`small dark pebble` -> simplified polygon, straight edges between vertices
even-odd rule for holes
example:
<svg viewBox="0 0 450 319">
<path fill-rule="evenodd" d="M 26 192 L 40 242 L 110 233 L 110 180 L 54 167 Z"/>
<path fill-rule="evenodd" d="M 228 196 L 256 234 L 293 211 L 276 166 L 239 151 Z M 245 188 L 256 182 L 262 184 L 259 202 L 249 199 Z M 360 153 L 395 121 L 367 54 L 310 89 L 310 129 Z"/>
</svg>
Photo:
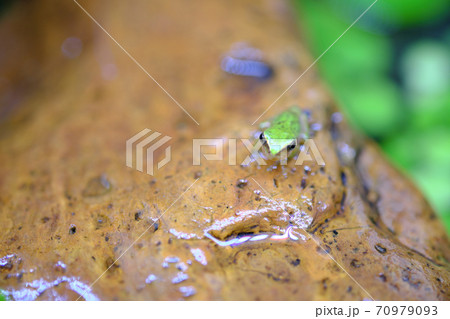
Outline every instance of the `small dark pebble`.
<svg viewBox="0 0 450 319">
<path fill-rule="evenodd" d="M 306 180 L 304 178 L 301 180 L 301 184 L 300 187 L 301 185 L 301 189 L 305 189 L 306 185 Z"/>
<path fill-rule="evenodd" d="M 5 270 L 11 270 L 13 268 L 13 264 L 11 260 L 9 260 L 5 262 L 1 262 L 0 265 L 0 269 Z"/>
<path fill-rule="evenodd" d="M 301 263 L 300 259 L 296 258 L 298 259 L 296 259 L 292 261 L 291 260 L 291 264 L 294 266 L 296 266 L 300 265 L 300 261 Z"/>
<path fill-rule="evenodd" d="M 142 219 L 143 211 L 140 210 L 136 212 L 134 217 L 136 221 L 138 221 Z"/>
<path fill-rule="evenodd" d="M 342 185 L 345 187 L 347 184 L 347 178 L 345 172 L 341 171 L 341 174 L 340 174 Z"/>
<path fill-rule="evenodd" d="M 76 233 L 76 226 L 72 224 L 71 226 L 70 224 L 69 234 L 72 235 Z"/>
<path fill-rule="evenodd" d="M 248 184 L 248 181 L 245 179 L 239 179 L 236 185 L 237 187 L 242 189 L 243 188 Z"/>
<path fill-rule="evenodd" d="M 201 177 L 202 175 L 202 171 L 196 171 L 194 174 L 194 178 L 197 179 Z"/>
<path fill-rule="evenodd" d="M 118 268 L 121 266 L 117 264 L 117 263 L 112 257 L 108 257 L 105 262 L 105 265 L 107 269 L 114 268 Z"/>
<path fill-rule="evenodd" d="M 328 283 L 327 285 L 328 279 L 329 278 L 325 278 L 321 281 L 323 289 L 326 290 L 328 287 Z"/>
<path fill-rule="evenodd" d="M 376 243 L 375 248 L 379 253 L 384 254 L 386 253 L 387 249 L 379 244 L 377 244 Z"/>
<path fill-rule="evenodd" d="M 364 265 L 358 261 L 359 260 L 353 259 L 350 264 L 351 266 L 355 268 L 359 268 L 360 267 Z"/>
<path fill-rule="evenodd" d="M 278 183 L 277 179 L 274 178 L 273 181 L 274 187 L 277 188 L 278 188 Z"/>
</svg>

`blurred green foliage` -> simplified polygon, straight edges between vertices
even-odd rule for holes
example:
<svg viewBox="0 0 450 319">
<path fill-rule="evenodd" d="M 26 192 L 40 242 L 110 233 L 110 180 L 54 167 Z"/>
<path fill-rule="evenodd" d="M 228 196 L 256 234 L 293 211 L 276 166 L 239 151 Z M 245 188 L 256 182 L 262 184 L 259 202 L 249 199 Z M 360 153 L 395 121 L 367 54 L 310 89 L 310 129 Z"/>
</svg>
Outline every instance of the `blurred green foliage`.
<svg viewBox="0 0 450 319">
<path fill-rule="evenodd" d="M 343 110 L 355 127 L 378 141 L 388 157 L 409 175 L 423 191 L 438 213 L 450 234 L 450 22 L 450 6 L 448 0 L 430 0 L 425 3 L 420 0 L 379 0 L 316 64 Z M 296 0 L 302 26 L 314 56 L 320 56 L 374 0 Z"/>
</svg>

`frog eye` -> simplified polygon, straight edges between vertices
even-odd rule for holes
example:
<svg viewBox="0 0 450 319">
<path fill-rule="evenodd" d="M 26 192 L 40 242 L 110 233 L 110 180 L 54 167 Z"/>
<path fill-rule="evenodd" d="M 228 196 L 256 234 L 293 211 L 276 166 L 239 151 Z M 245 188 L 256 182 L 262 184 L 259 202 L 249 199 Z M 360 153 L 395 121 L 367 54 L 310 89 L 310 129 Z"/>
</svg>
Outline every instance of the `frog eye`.
<svg viewBox="0 0 450 319">
<path fill-rule="evenodd" d="M 287 146 L 287 150 L 290 151 L 294 149 L 296 145 L 297 144 L 293 143 Z"/>
<path fill-rule="evenodd" d="M 260 140 L 264 142 L 265 140 L 264 134 L 262 131 L 259 137 Z"/>
<path fill-rule="evenodd" d="M 267 146 L 268 144 L 267 140 L 264 134 L 264 132 L 262 132 L 259 137 L 259 139 L 261 142 L 263 146 Z"/>
</svg>

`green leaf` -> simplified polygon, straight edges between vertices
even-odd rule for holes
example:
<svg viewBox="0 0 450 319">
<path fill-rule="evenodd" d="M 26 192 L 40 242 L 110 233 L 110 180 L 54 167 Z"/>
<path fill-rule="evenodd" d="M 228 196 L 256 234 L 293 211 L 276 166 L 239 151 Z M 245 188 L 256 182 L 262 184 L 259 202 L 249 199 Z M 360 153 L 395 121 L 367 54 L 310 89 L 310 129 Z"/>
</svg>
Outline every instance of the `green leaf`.
<svg viewBox="0 0 450 319">
<path fill-rule="evenodd" d="M 362 79 L 349 79 L 340 83 L 335 83 L 332 89 L 339 102 L 341 107 L 346 111 L 352 123 L 371 137 L 383 137 L 396 131 L 407 118 L 402 99 L 399 89 L 390 79 L 379 76 L 367 76 Z"/>
</svg>

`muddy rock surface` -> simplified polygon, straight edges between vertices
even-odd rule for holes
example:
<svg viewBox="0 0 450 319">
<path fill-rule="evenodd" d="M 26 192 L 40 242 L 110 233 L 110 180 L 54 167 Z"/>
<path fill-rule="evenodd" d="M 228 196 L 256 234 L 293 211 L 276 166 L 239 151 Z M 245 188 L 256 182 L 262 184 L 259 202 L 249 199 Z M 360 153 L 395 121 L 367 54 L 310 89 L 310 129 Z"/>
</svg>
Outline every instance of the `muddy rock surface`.
<svg viewBox="0 0 450 319">
<path fill-rule="evenodd" d="M 15 3 L 1 18 L 0 36 L 4 49 L 0 58 L 0 289 L 4 296 L 14 300 L 322 300 L 449 300 L 449 241 L 434 213 L 417 188 L 384 158 L 375 144 L 351 130 L 313 67 L 261 117 L 257 119 L 313 61 L 298 29 L 292 9 L 286 1 L 179 1 L 141 1 L 130 4 L 120 1 L 78 2 L 172 95 L 172 99 L 73 2 L 37 1 Z M 309 112 L 313 138 L 326 164 L 322 166 L 311 160 L 297 166 L 294 158 L 286 165 L 239 165 L 250 153 L 238 139 L 236 165 L 229 165 L 229 140 L 253 137 L 259 124 L 294 104 Z M 171 161 L 151 176 L 125 165 L 125 141 L 146 128 L 170 137 Z M 254 49 L 263 72 L 257 77 L 242 76 L 240 68 L 224 71 L 223 59 L 242 41 Z M 202 157 L 200 165 L 193 165 L 192 139 L 197 138 L 223 139 L 224 160 L 209 161 Z M 165 157 L 164 147 L 155 151 L 155 161 Z M 187 115 L 173 99 L 192 115 Z"/>
</svg>

